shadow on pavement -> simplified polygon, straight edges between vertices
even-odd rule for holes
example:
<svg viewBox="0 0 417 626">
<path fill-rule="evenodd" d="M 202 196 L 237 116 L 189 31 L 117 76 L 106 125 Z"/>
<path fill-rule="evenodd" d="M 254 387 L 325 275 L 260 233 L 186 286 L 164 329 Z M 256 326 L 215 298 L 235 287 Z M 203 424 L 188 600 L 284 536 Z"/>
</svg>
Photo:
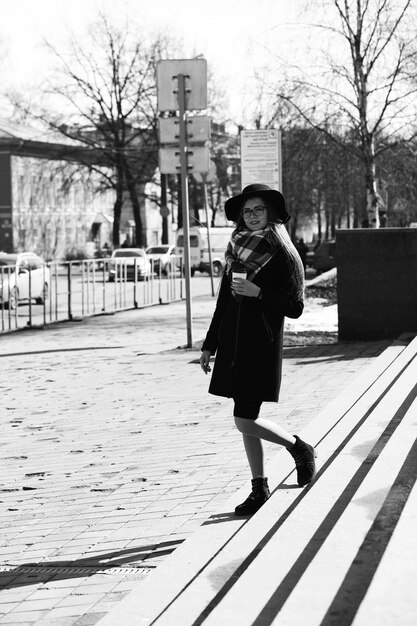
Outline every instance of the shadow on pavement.
<svg viewBox="0 0 417 626">
<path fill-rule="evenodd" d="M 229 512 L 225 512 L 211 515 L 205 522 L 203 522 L 202 526 L 205 526 L 229 521 L 234 521 L 236 520 L 236 516 L 233 510 Z"/>
<path fill-rule="evenodd" d="M 296 345 L 286 345 L 284 340 L 283 353 L 283 359 L 294 358 L 303 359 L 302 364 L 315 364 L 319 359 L 319 362 L 352 360 L 352 345 L 354 345 L 357 353 L 358 341 L 351 344 L 348 342 L 342 342 L 330 344 Z M 388 340 L 377 340 L 379 341 L 359 342 L 363 344 L 363 348 L 357 356 L 361 358 L 375 357 L 382 353 L 392 342 Z M 311 351 L 315 348 L 314 353 Z M 304 360 L 309 357 L 309 360 Z"/>
<path fill-rule="evenodd" d="M 0 358 L 7 357 L 34 355 L 53 353 L 74 352 L 78 351 L 99 350 L 106 350 L 119 349 L 124 347 L 122 346 L 85 346 L 87 347 L 66 348 L 62 348 L 42 350 L 38 350 L 12 353 L 0 354 Z"/>
<path fill-rule="evenodd" d="M 224 522 L 233 521 L 237 519 L 249 518 L 253 515 L 236 516 L 234 511 L 229 511 L 211 515 L 201 526 L 205 526 Z M 282 483 L 273 489 L 272 493 L 278 490 L 285 489 L 285 490 L 300 489 L 300 487 L 296 484 Z"/>
<path fill-rule="evenodd" d="M 33 584 L 88 577 L 96 574 L 105 573 L 125 567 L 133 572 L 136 570 L 152 568 L 156 565 L 147 562 L 148 558 L 155 558 L 169 555 L 185 540 L 181 539 L 140 546 L 135 546 L 124 550 L 105 553 L 76 560 L 60 561 L 45 561 L 38 563 L 27 562 L 16 567 L 10 566 L 3 566 L 0 571 L 0 591 Z"/>
</svg>

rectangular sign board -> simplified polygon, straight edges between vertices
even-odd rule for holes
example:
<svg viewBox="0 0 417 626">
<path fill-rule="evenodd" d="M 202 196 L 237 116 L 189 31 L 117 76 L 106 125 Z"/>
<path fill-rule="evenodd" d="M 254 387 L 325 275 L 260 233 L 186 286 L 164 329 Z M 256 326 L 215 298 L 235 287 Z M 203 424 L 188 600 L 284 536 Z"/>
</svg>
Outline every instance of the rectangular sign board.
<svg viewBox="0 0 417 626">
<path fill-rule="evenodd" d="M 180 126 L 178 117 L 171 117 L 167 118 L 158 118 L 159 135 L 159 139 L 161 144 L 173 144 L 178 145 L 180 140 Z"/>
<path fill-rule="evenodd" d="M 188 154 L 188 162 L 189 170 L 193 173 L 207 174 L 209 172 L 210 160 L 209 148 L 206 146 L 190 146 Z"/>
<path fill-rule="evenodd" d="M 211 135 L 211 117 L 203 115 L 193 115 L 191 116 L 187 116 L 186 120 L 187 134 L 187 143 L 190 144 L 199 143 L 203 143 L 209 140 Z"/>
<path fill-rule="evenodd" d="M 209 173 L 210 160 L 209 149 L 207 146 L 192 146 L 187 153 L 187 159 L 188 171 L 191 173 Z M 159 169 L 162 174 L 177 174 L 181 172 L 180 153 L 179 148 L 168 147 L 168 148 L 159 148 Z"/>
<path fill-rule="evenodd" d="M 178 148 L 159 148 L 159 167 L 161 174 L 178 174 L 181 172 L 180 155 Z"/>
<path fill-rule="evenodd" d="M 185 77 L 185 106 L 186 110 L 201 110 L 207 108 L 207 61 L 204 59 L 178 59 L 176 60 L 163 60 L 158 62 L 157 67 L 157 88 L 158 110 L 163 111 L 174 111 L 179 110 L 178 95 L 178 75 L 182 73 Z"/>
<path fill-rule="evenodd" d="M 267 185 L 274 189 L 281 191 L 281 140 L 280 131 L 276 129 L 269 129 L 265 130 L 245 130 L 241 131 L 241 185 L 242 189 L 248 185 L 256 183 L 262 183 Z"/>
<path fill-rule="evenodd" d="M 210 139 L 211 121 L 210 117 L 203 115 L 191 115 L 186 117 L 186 133 L 187 144 L 204 143 Z M 173 144 L 178 145 L 180 140 L 180 126 L 178 117 L 170 117 L 166 118 L 158 118 L 159 132 L 159 139 L 161 144 Z"/>
</svg>

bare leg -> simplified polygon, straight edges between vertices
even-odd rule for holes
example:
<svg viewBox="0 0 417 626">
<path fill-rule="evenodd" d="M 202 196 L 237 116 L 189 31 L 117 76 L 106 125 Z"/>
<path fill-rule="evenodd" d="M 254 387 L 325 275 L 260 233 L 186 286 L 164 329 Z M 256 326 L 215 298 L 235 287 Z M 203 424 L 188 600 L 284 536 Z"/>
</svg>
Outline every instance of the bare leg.
<svg viewBox="0 0 417 626">
<path fill-rule="evenodd" d="M 264 460 L 262 439 L 281 445 L 287 449 L 293 457 L 296 463 L 298 486 L 304 486 L 312 481 L 316 473 L 314 458 L 317 454 L 312 446 L 293 436 L 270 420 L 259 418 L 252 420 L 235 416 L 235 425 L 242 434 L 246 453 L 252 476 L 252 492 L 246 500 L 235 508 L 235 515 L 249 515 L 257 511 L 266 501 L 270 496 L 267 478 L 264 475 Z"/>
<path fill-rule="evenodd" d="M 264 439 L 266 440 L 283 446 L 289 450 L 293 447 L 297 440 L 290 434 L 272 421 L 259 417 L 255 420 L 251 420 L 243 418 L 235 417 L 235 424 L 239 431 L 244 435 L 248 435 L 254 438 Z"/>
<path fill-rule="evenodd" d="M 246 453 L 248 461 L 251 471 L 253 478 L 264 477 L 264 457 L 262 441 L 257 437 L 249 435 L 242 433 L 243 440 Z"/>
</svg>

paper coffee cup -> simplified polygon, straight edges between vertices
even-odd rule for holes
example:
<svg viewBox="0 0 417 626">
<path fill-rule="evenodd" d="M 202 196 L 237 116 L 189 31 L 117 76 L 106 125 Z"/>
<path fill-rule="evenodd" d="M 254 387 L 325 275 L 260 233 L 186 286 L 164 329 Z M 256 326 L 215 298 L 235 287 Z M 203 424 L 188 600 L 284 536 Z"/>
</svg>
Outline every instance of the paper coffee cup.
<svg viewBox="0 0 417 626">
<path fill-rule="evenodd" d="M 232 280 L 236 279 L 237 278 L 242 279 L 246 279 L 247 277 L 247 272 L 239 272 L 233 271 L 232 274 Z"/>
</svg>

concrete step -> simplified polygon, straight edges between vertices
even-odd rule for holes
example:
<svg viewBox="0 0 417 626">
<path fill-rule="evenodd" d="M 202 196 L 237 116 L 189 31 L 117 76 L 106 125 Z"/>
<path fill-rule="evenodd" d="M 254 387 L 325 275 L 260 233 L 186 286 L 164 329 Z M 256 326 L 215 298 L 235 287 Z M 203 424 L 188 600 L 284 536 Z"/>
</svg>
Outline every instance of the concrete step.
<svg viewBox="0 0 417 626">
<path fill-rule="evenodd" d="M 123 600 L 118 607 L 99 622 L 100 626 L 150 624 L 184 626 L 195 624 L 300 624 L 307 616 L 310 624 L 333 623 L 342 624 L 345 613 L 372 621 L 372 604 L 363 603 L 363 591 L 378 595 L 384 584 L 374 574 L 380 562 L 394 558 L 390 550 L 379 554 L 375 568 L 360 568 L 362 584 L 357 590 L 358 560 L 368 562 L 367 552 L 373 544 L 379 527 L 409 511 L 407 500 L 413 490 L 417 456 L 412 454 L 417 431 L 416 419 L 417 343 L 416 339 L 406 346 L 399 342 L 392 345 L 331 402 L 300 435 L 318 448 L 320 467 L 314 483 L 303 490 L 296 488 L 293 460 L 284 449 L 279 451 L 268 470 L 273 491 L 271 498 L 256 515 L 248 519 L 234 518 L 234 505 L 247 497 L 247 488 L 238 493 L 223 511 L 211 517 L 178 549 Z M 396 536 L 396 543 L 404 548 L 405 536 Z M 417 567 L 412 566 L 409 581 L 415 580 Z M 396 524 L 386 535 L 388 543 L 393 531 L 402 527 Z M 405 482 L 401 500 L 397 489 Z"/>
</svg>

